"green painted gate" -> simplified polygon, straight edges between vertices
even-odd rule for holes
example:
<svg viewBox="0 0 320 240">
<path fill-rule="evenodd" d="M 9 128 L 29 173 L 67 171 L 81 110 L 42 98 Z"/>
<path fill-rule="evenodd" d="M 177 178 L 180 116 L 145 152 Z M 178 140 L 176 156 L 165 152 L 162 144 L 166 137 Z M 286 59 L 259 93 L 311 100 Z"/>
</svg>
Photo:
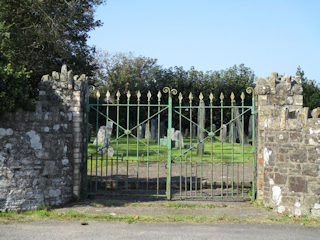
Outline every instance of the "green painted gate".
<svg viewBox="0 0 320 240">
<path fill-rule="evenodd" d="M 108 90 L 103 98 L 98 90 L 94 90 L 96 99 L 87 98 L 87 109 L 86 134 L 87 148 L 84 153 L 87 160 L 84 166 L 83 190 L 85 195 L 121 196 L 132 199 L 140 196 L 173 199 L 209 199 L 222 201 L 253 200 L 255 195 L 255 119 L 254 115 L 255 105 L 253 88 L 249 87 L 246 92 L 252 96 L 251 104 L 245 105 L 245 92 L 239 96 L 241 103 L 237 105 L 235 101 L 236 97 L 231 92 L 230 104 L 224 104 L 226 100 L 222 92 L 219 98 L 221 105 L 213 106 L 214 98 L 212 93 L 205 99 L 202 92 L 196 100 L 191 92 L 186 98 L 175 89 L 166 88 L 153 97 L 150 91 L 144 95 L 138 90 L 133 97 L 128 90 L 121 94 L 119 90 L 113 97 Z M 229 135 L 225 134 L 229 128 Z M 164 92 L 167 96 L 163 97 Z"/>
</svg>

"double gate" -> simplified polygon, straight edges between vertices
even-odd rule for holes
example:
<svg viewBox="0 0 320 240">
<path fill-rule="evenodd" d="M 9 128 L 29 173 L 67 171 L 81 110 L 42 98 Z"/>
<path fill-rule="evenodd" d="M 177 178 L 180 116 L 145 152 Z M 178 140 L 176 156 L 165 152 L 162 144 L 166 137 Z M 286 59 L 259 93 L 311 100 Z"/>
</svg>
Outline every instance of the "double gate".
<svg viewBox="0 0 320 240">
<path fill-rule="evenodd" d="M 86 136 L 87 144 L 83 183 L 85 195 L 123 196 L 133 198 L 140 196 L 173 199 L 209 199 L 222 201 L 251 200 L 255 198 L 255 104 L 253 88 L 247 88 L 247 97 L 252 94 L 250 104 L 245 104 L 246 93 L 241 93 L 240 98 L 241 104 L 236 105 L 235 96 L 232 92 L 228 104 L 222 92 L 219 98 L 221 105 L 213 105 L 214 97 L 212 93 L 205 99 L 202 92 L 196 100 L 192 93 L 185 97 L 175 89 L 165 88 L 152 97 L 150 90 L 144 97 L 138 90 L 133 97 L 129 90 L 122 94 L 118 91 L 113 98 L 108 90 L 104 97 L 100 96 L 100 91 L 95 91 L 96 97 L 93 101 L 87 98 L 87 127 Z M 162 94 L 167 94 L 167 98 L 163 98 Z"/>
</svg>

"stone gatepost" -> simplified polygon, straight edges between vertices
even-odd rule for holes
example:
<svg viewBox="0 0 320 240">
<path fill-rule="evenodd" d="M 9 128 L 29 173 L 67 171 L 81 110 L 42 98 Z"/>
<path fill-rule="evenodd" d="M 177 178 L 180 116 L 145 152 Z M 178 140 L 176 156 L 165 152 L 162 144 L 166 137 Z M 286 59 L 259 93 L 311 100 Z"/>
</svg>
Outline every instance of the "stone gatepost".
<svg viewBox="0 0 320 240">
<path fill-rule="evenodd" d="M 47 75 L 43 76 L 39 84 L 39 98 L 36 104 L 35 111 L 31 112 L 19 110 L 14 113 L 10 113 L 0 118 L 0 211 L 14 211 L 35 209 L 41 205 L 52 206 L 61 205 L 71 201 L 74 196 L 79 197 L 80 193 L 82 166 L 85 162 L 84 150 L 86 142 L 83 135 L 85 131 L 84 126 L 86 117 L 85 104 L 85 96 L 88 92 L 86 75 L 75 76 L 63 65 L 60 72 L 52 72 L 51 76 Z"/>
<path fill-rule="evenodd" d="M 280 213 L 286 212 L 293 215 L 311 214 L 315 215 L 320 214 L 320 179 L 319 175 L 320 157 L 320 121 L 318 114 L 313 114 L 315 118 L 308 118 L 309 109 L 303 107 L 303 90 L 299 78 L 286 75 L 279 75 L 273 72 L 272 75 L 266 79 L 258 78 L 255 90 L 257 98 L 257 193 L 257 199 L 262 201 L 268 206 L 272 207 Z M 313 110 L 314 113 L 319 110 Z"/>
</svg>

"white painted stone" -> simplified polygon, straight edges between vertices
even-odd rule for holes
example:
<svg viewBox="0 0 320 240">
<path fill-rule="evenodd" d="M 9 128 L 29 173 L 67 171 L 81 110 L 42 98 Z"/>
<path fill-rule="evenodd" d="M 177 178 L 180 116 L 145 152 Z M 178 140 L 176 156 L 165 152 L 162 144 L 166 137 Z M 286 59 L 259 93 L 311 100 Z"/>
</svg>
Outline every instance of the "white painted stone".
<svg viewBox="0 0 320 240">
<path fill-rule="evenodd" d="M 279 137 L 280 140 L 284 140 L 282 139 L 284 138 L 282 134 L 280 134 Z"/>
<path fill-rule="evenodd" d="M 281 203 L 282 197 L 281 188 L 278 186 L 273 186 L 272 189 L 272 197 L 273 201 L 277 204 L 275 205 L 279 205 Z"/>
<path fill-rule="evenodd" d="M 314 209 L 320 209 L 320 203 L 315 203 L 314 205 Z"/>
<path fill-rule="evenodd" d="M 280 213 L 283 213 L 285 211 L 285 207 L 283 206 L 279 206 L 277 210 L 279 214 Z"/>
<path fill-rule="evenodd" d="M 66 155 L 67 151 L 67 146 L 64 146 L 64 152 Z"/>
<path fill-rule="evenodd" d="M 30 140 L 31 147 L 37 150 L 41 150 L 42 149 L 42 145 L 40 141 L 40 136 L 34 131 L 32 130 L 26 133 L 29 136 Z"/>
<path fill-rule="evenodd" d="M 310 135 L 311 134 L 319 134 L 320 133 L 320 129 L 317 129 L 315 130 L 311 128 L 309 128 Z"/>
<path fill-rule="evenodd" d="M 9 127 L 6 131 L 6 135 L 10 136 L 13 135 L 13 130 L 10 128 Z"/>
<path fill-rule="evenodd" d="M 39 92 L 39 96 L 43 96 L 47 93 L 45 91 L 41 90 Z"/>
<path fill-rule="evenodd" d="M 68 124 L 61 124 L 61 126 L 63 126 L 66 130 L 68 128 Z"/>
<path fill-rule="evenodd" d="M 66 158 L 65 157 L 62 161 L 63 166 L 64 165 L 67 165 L 69 162 L 70 161 Z"/>
<path fill-rule="evenodd" d="M 295 205 L 295 207 L 300 208 L 301 204 L 300 202 L 296 202 Z"/>
<path fill-rule="evenodd" d="M 273 179 L 269 179 L 269 183 L 271 186 L 274 185 L 274 180 Z"/>
<path fill-rule="evenodd" d="M 49 127 L 44 127 L 44 132 L 49 132 L 50 128 L 49 130 Z"/>
<path fill-rule="evenodd" d="M 317 141 L 316 143 L 311 137 L 309 140 L 309 144 L 312 145 L 318 145 Z"/>
<path fill-rule="evenodd" d="M 301 216 L 302 212 L 301 213 L 301 209 L 297 208 L 296 207 L 294 214 L 296 216 Z"/>
<path fill-rule="evenodd" d="M 264 150 L 263 155 L 264 153 L 264 166 L 265 166 L 269 164 L 269 158 L 272 153 L 271 149 L 270 152 L 265 146 Z"/>
<path fill-rule="evenodd" d="M 53 128 L 55 131 L 59 130 L 60 126 L 59 124 L 55 124 L 53 127 Z"/>
</svg>

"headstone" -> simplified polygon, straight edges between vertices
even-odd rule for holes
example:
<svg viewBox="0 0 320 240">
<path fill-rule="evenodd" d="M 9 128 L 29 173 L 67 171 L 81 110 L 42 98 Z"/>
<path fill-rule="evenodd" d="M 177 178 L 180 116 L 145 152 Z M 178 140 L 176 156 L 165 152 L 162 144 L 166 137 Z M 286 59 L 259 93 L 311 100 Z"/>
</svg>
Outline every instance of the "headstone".
<svg viewBox="0 0 320 240">
<path fill-rule="evenodd" d="M 215 132 L 216 130 L 216 126 L 213 122 L 212 127 L 212 131 Z"/>
<path fill-rule="evenodd" d="M 93 143 L 94 144 L 105 144 L 106 142 L 106 126 L 100 126 L 99 131 L 98 129 L 98 133 Z"/>
<path fill-rule="evenodd" d="M 205 119 L 205 106 L 204 101 L 200 101 L 198 111 L 198 116 L 197 139 L 197 154 L 200 155 L 204 154 L 204 142 L 203 140 L 205 136 L 204 137 Z"/>
<path fill-rule="evenodd" d="M 140 124 L 138 127 L 138 137 L 139 139 L 143 138 L 142 135 L 142 127 Z"/>
<path fill-rule="evenodd" d="M 234 123 L 233 126 L 233 137 L 232 134 L 232 122 L 229 126 L 229 143 L 236 143 L 236 141 L 238 137 L 237 132 L 238 134 L 237 125 L 236 127 Z"/>
<path fill-rule="evenodd" d="M 247 139 L 245 135 L 243 136 L 241 135 L 245 133 L 244 132 L 242 128 L 242 118 L 239 113 L 239 109 L 237 108 L 235 108 L 234 111 L 235 117 L 234 115 L 235 119 L 235 124 L 237 128 L 237 136 L 239 140 L 239 141 L 241 144 L 243 139 L 244 143 L 245 144 L 247 143 Z"/>
<path fill-rule="evenodd" d="M 250 115 L 248 127 L 248 138 L 251 139 L 252 137 L 252 115 Z"/>
<path fill-rule="evenodd" d="M 173 141 L 177 141 L 178 138 L 176 134 L 175 128 L 171 128 L 171 140 Z"/>
<path fill-rule="evenodd" d="M 151 138 L 153 141 L 157 141 L 158 129 L 158 120 L 157 118 L 153 118 L 152 120 L 151 118 L 151 130 L 150 135 L 151 133 Z"/>
<path fill-rule="evenodd" d="M 93 144 L 96 144 L 98 141 L 98 144 L 107 145 L 109 145 L 111 136 L 112 135 L 113 123 L 112 121 L 109 121 L 107 127 L 107 133 L 106 130 L 106 126 L 101 126 L 98 131 L 97 137 L 94 141 Z"/>
<path fill-rule="evenodd" d="M 194 123 L 192 126 L 192 139 L 196 138 L 197 134 L 197 127 Z"/>
<path fill-rule="evenodd" d="M 150 130 L 150 122 L 147 122 L 145 125 L 145 139 L 150 139 L 151 135 Z"/>
<path fill-rule="evenodd" d="M 177 140 L 175 140 L 177 144 L 176 145 L 175 143 L 176 147 L 181 148 L 179 147 L 184 148 L 183 136 L 181 132 L 182 131 L 177 130 L 176 132 L 175 130 L 175 139 Z"/>
<path fill-rule="evenodd" d="M 141 138 L 145 138 L 145 136 L 146 124 L 142 123 L 144 124 L 139 125 L 141 126 Z"/>
<path fill-rule="evenodd" d="M 226 141 L 227 131 L 227 127 L 224 123 L 221 129 L 220 138 L 221 136 L 221 141 L 225 142 Z"/>
<path fill-rule="evenodd" d="M 188 128 L 185 130 L 184 137 L 189 138 L 190 137 L 189 134 L 189 129 Z"/>
</svg>

